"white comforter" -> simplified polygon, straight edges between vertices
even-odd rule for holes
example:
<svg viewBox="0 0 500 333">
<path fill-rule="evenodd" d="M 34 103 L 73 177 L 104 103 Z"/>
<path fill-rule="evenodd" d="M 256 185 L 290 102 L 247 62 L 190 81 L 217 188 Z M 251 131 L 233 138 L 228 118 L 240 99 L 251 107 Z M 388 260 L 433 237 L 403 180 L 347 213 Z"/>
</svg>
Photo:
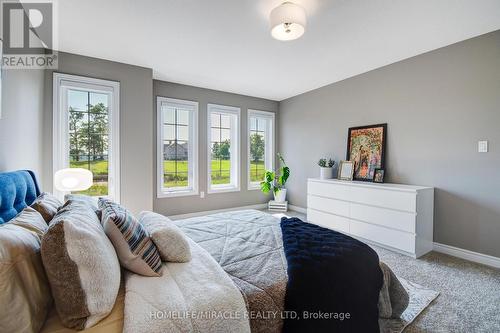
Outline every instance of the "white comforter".
<svg viewBox="0 0 500 333">
<path fill-rule="evenodd" d="M 250 332 L 249 320 L 246 315 L 246 307 L 245 302 L 239 290 L 224 271 L 206 251 L 193 241 L 189 239 L 192 255 L 192 261 L 185 263 L 164 263 L 162 277 L 145 277 L 129 272 L 125 273 L 125 285 L 126 289 L 124 329 L 124 333 L 177 332 Z"/>
</svg>

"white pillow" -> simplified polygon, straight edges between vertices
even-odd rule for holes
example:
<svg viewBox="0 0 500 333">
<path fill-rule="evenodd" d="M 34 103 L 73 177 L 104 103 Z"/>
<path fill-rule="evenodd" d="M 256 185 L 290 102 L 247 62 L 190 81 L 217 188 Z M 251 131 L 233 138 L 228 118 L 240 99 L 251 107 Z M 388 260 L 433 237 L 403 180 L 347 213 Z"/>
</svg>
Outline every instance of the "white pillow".
<svg viewBox="0 0 500 333">
<path fill-rule="evenodd" d="M 159 251 L 161 259 L 168 262 L 187 262 L 191 260 L 191 250 L 187 239 L 183 232 L 167 217 L 153 212 L 143 211 L 138 216 L 139 221 L 146 229 Z"/>
</svg>

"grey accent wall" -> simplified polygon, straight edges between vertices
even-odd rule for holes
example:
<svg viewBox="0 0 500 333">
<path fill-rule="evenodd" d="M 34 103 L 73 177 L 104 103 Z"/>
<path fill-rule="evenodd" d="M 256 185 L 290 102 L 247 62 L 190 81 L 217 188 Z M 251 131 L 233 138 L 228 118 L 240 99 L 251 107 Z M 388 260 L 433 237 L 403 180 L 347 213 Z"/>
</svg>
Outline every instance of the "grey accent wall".
<svg viewBox="0 0 500 333">
<path fill-rule="evenodd" d="M 0 120 L 0 171 L 10 171 L 20 169 L 31 169 L 41 177 L 43 166 L 42 154 L 43 150 L 42 139 L 44 75 L 43 70 L 4 70 L 3 74 L 2 91 L 2 116 Z"/>
<path fill-rule="evenodd" d="M 152 69 L 78 55 L 60 52 L 59 57 L 59 65 L 58 72 L 116 81 L 120 82 L 120 142 L 121 202 L 134 213 L 143 210 L 152 210 L 152 200 L 151 195 L 153 191 L 152 185 L 154 156 L 151 147 L 153 129 L 152 78 Z M 45 78 L 44 150 L 44 189 L 50 191 L 52 186 L 52 101 L 53 71 L 46 71 Z"/>
<path fill-rule="evenodd" d="M 198 196 L 171 198 L 156 198 L 156 178 L 153 183 L 154 211 L 167 215 L 183 214 L 201 211 L 223 209 L 233 207 L 258 204 L 267 202 L 270 198 L 257 190 L 247 190 L 247 109 L 253 109 L 274 112 L 278 112 L 278 102 L 230 93 L 154 80 L 153 85 L 155 114 L 156 112 L 156 97 L 160 96 L 195 101 L 199 102 L 199 113 L 198 117 L 199 129 L 198 135 L 199 141 L 199 190 L 205 192 L 205 199 Z M 207 107 L 208 103 L 232 106 L 241 108 L 241 191 L 237 192 L 207 194 L 207 187 Z M 156 153 L 156 125 L 154 131 L 153 147 Z M 156 161 L 154 167 L 154 175 L 156 175 Z M 277 115 L 276 120 L 279 124 Z"/>
<path fill-rule="evenodd" d="M 333 156 L 336 160 L 345 159 L 348 127 L 388 122 L 387 158 L 386 162 L 388 182 L 435 186 L 435 202 L 434 241 L 445 244 L 500 257 L 500 42 L 500 30 L 400 62 L 280 102 L 280 147 L 291 168 L 291 179 L 288 187 L 290 204 L 306 207 L 306 181 L 308 177 L 317 177 L 319 172 L 316 162 L 320 156 Z M 478 140 L 490 140 L 490 153 L 478 153 Z"/>
</svg>

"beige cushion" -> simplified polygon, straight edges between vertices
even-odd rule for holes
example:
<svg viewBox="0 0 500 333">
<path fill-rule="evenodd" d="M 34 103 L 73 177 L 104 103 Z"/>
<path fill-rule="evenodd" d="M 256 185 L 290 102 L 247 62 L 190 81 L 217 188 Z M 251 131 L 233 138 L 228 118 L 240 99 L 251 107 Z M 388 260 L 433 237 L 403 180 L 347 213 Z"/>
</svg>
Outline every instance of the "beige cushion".
<svg viewBox="0 0 500 333">
<path fill-rule="evenodd" d="M 98 200 L 101 211 L 101 221 L 106 234 L 110 239 L 114 246 L 119 259 L 122 266 L 135 273 L 146 276 L 160 276 L 161 272 L 161 259 L 157 248 L 151 239 L 147 231 L 129 211 L 118 204 L 106 199 L 102 198 Z"/>
<path fill-rule="evenodd" d="M 86 195 L 78 194 L 66 194 L 64 198 L 65 198 L 65 201 L 81 201 L 86 203 L 91 206 L 94 211 L 98 211 L 98 199 L 99 198 Z"/>
<path fill-rule="evenodd" d="M 152 212 L 145 211 L 140 213 L 138 217 L 141 224 L 145 226 L 151 237 L 158 249 L 162 260 L 170 262 L 187 262 L 191 260 L 191 252 L 188 240 L 187 240 L 185 235 L 170 219 L 162 215 Z"/>
<path fill-rule="evenodd" d="M 50 193 L 44 192 L 32 203 L 31 207 L 40 213 L 46 222 L 49 223 L 56 214 L 58 210 L 62 205 L 59 199 L 58 199 Z"/>
<path fill-rule="evenodd" d="M 52 301 L 49 284 L 43 267 L 40 252 L 41 237 L 48 227 L 45 221 L 39 213 L 32 208 L 27 207 L 13 219 L 7 223 L 0 226 L 0 332 L 37 332 L 41 329 Z"/>
<path fill-rule="evenodd" d="M 51 222 L 48 230 L 43 237 L 41 250 L 43 262 L 50 284 L 56 308 L 62 323 L 67 327 L 81 330 L 91 327 L 109 314 L 114 306 L 120 284 L 120 266 L 112 244 L 106 236 L 95 213 L 90 206 L 82 202 L 69 200 L 59 211 Z"/>
<path fill-rule="evenodd" d="M 86 195 L 76 194 L 66 194 L 64 198 L 65 198 L 66 203 L 68 201 L 79 201 L 87 204 L 92 207 L 98 218 L 100 222 L 101 220 L 101 213 L 98 207 L 98 199 L 99 198 Z"/>
</svg>

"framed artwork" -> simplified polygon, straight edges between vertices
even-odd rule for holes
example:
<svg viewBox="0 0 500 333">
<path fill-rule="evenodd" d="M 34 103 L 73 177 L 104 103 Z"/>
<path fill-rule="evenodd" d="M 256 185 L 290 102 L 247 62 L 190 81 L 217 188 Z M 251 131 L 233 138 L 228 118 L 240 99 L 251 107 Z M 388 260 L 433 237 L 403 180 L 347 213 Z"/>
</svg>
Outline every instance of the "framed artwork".
<svg viewBox="0 0 500 333">
<path fill-rule="evenodd" d="M 354 179 L 362 181 L 373 181 L 375 169 L 383 169 L 385 166 L 385 152 L 386 140 L 387 124 L 379 124 L 377 125 L 373 125 L 349 128 L 347 144 L 347 160 L 354 162 Z"/>
<path fill-rule="evenodd" d="M 338 178 L 339 180 L 343 180 L 352 181 L 353 179 L 354 167 L 354 163 L 351 161 L 340 161 L 338 173 Z"/>
<path fill-rule="evenodd" d="M 384 181 L 385 171 L 386 170 L 378 168 L 380 169 L 375 169 L 374 173 L 373 182 L 379 183 L 383 183 Z"/>
</svg>

